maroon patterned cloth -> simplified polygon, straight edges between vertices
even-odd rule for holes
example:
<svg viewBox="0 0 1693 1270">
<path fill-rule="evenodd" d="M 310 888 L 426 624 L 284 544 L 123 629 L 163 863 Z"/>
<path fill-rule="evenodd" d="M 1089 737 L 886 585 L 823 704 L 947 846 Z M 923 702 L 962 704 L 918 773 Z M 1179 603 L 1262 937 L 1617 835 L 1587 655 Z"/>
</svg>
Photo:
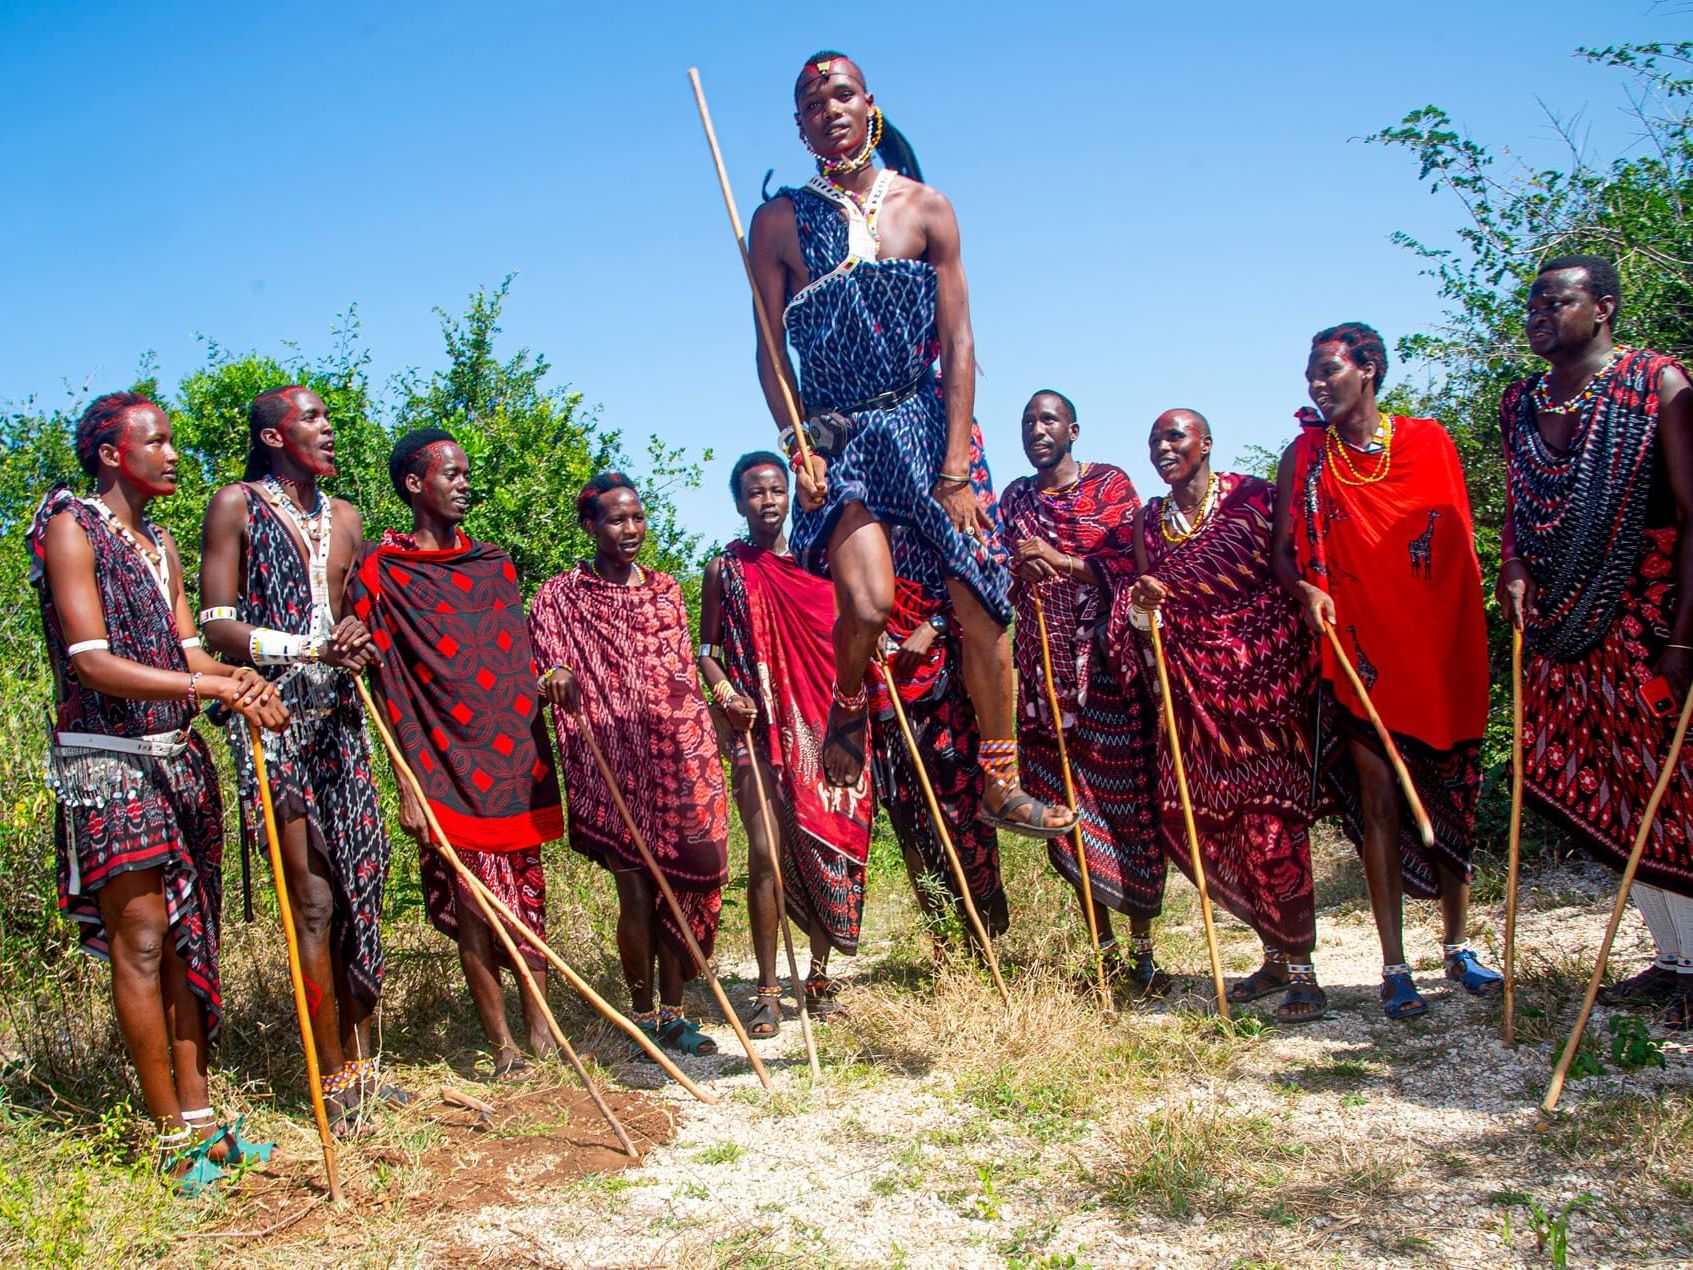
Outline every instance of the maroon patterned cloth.
<svg viewBox="0 0 1693 1270">
<path fill-rule="evenodd" d="M 727 873 L 727 796 L 712 722 L 698 687 L 688 617 L 680 586 L 669 574 L 648 570 L 639 586 L 607 584 L 585 562 L 543 583 L 531 604 L 530 627 L 537 656 L 544 665 L 570 668 L 581 687 L 581 715 L 554 710 L 568 801 L 568 829 L 571 846 L 611 871 L 648 871 L 580 732 L 591 728 L 646 843 L 678 899 L 692 933 L 709 958 L 714 943 Z M 662 936 L 679 952 L 690 977 L 697 969 L 666 900 L 659 894 L 655 906 Z"/>
<path fill-rule="evenodd" d="M 546 904 L 545 881 L 540 848 L 533 845 L 503 852 L 458 850 L 460 861 L 537 936 L 546 939 Z M 421 881 L 428 918 L 435 928 L 455 941 L 458 937 L 460 910 L 482 917 L 478 901 L 438 852 L 426 849 L 421 855 Z M 545 970 L 546 960 L 526 940 L 514 938 L 514 943 L 527 966 L 534 971 Z M 510 965 L 502 942 L 495 936 L 492 949 L 497 964 Z"/>
<path fill-rule="evenodd" d="M 1317 665 L 1315 648 L 1293 602 L 1274 579 L 1269 561 L 1276 489 L 1258 477 L 1219 473 L 1214 508 L 1191 538 L 1171 543 L 1160 529 L 1166 499 L 1148 500 L 1140 531 L 1149 573 L 1166 586 L 1163 644 L 1180 742 L 1208 888 L 1221 903 L 1279 952 L 1305 957 L 1315 946 L 1313 878 L 1308 837 L 1313 756 L 1309 732 L 1313 718 Z M 1091 563 L 1113 588 L 1106 640 L 1112 662 L 1146 679 L 1155 702 L 1159 692 L 1150 638 L 1132 627 L 1130 588 L 1137 574 L 1133 555 L 1097 556 Z M 1157 790 L 1166 853 L 1192 879 L 1192 861 L 1167 732 L 1161 721 L 1157 731 Z"/>
<path fill-rule="evenodd" d="M 1069 804 L 1063 758 L 1068 757 L 1076 810 L 1080 817 L 1091 893 L 1098 904 L 1133 917 L 1156 917 L 1161 911 L 1167 871 L 1153 791 L 1155 718 L 1145 676 L 1128 663 L 1115 675 L 1102 654 L 1100 638 L 1108 611 L 1098 588 L 1062 577 L 1037 586 L 1014 577 L 1012 595 L 1016 616 L 1013 649 L 1018 674 L 1020 773 L 1027 791 L 1048 804 Z M 1125 548 L 1140 500 L 1128 475 L 1110 464 L 1087 463 L 1073 487 L 1042 493 L 1030 477 L 1011 482 L 1000 498 L 1002 533 L 1010 553 L 1025 539 L 1042 538 L 1066 554 L 1083 557 L 1104 549 Z M 1046 683 L 1035 600 L 1038 591 L 1045 619 L 1067 754 L 1060 756 Z M 1048 857 L 1061 876 L 1079 890 L 1080 876 L 1073 834 L 1047 840 Z"/>
<path fill-rule="evenodd" d="M 321 665 L 258 667 L 259 673 L 280 684 L 280 696 L 290 712 L 290 724 L 281 734 L 265 733 L 266 766 L 278 823 L 305 820 L 308 844 L 323 862 L 335 896 L 332 935 L 354 996 L 369 1004 L 379 997 L 384 965 L 380 925 L 391 848 L 382 821 L 361 706 L 350 673 Z M 248 485 L 242 485 L 247 501 L 246 573 L 235 608 L 238 621 L 293 633 L 309 633 L 312 601 L 308 567 L 300 545 L 269 501 Z M 239 784 L 242 828 L 248 842 L 262 842 L 263 827 L 247 723 L 234 715 L 225 728 Z"/>
<path fill-rule="evenodd" d="M 1638 695 L 1668 641 L 1679 597 L 1676 573 L 1679 548 L 1674 502 L 1656 435 L 1659 387 L 1672 360 L 1640 349 L 1624 356 L 1566 452 L 1552 452 L 1539 437 L 1527 380 L 1507 388 L 1501 407 L 1516 553 L 1541 585 L 1536 605 L 1539 614 L 1524 666 L 1524 789 L 1531 805 L 1567 830 L 1596 859 L 1614 869 L 1623 869 L 1674 730 L 1675 720 L 1653 717 Z M 1677 778 L 1669 782 L 1642 855 L 1637 881 L 1693 898 L 1693 756 L 1684 751 Z M 1535 634 L 1554 647 L 1573 633 L 1576 648 L 1590 644 L 1589 627 L 1601 630 L 1596 644 L 1573 658 L 1534 650 Z M 1602 565 L 1570 575 L 1567 553 L 1604 559 Z"/>
<path fill-rule="evenodd" d="M 44 497 L 28 533 L 31 581 L 37 588 L 50 661 L 56 678 L 55 736 L 66 731 L 132 737 L 179 731 L 188 748 L 176 758 L 144 758 L 77 749 L 78 760 L 104 766 L 84 784 L 71 784 L 49 775 L 57 796 L 55 839 L 59 906 L 77 924 L 82 949 L 109 960 L 109 938 L 99 909 L 98 892 L 111 878 L 134 871 L 160 869 L 170 939 L 186 967 L 188 984 L 204 1010 L 208 1039 L 217 1038 L 222 1012 L 218 954 L 222 895 L 222 807 L 215 767 L 203 738 L 189 731 L 194 711 L 186 700 L 137 700 L 104 695 L 80 683 L 45 572 L 45 534 L 50 520 L 68 512 L 89 539 L 111 653 L 118 657 L 171 671 L 186 672 L 187 665 L 173 611 L 137 552 L 113 533 L 94 509 L 61 485 Z"/>
<path fill-rule="evenodd" d="M 1001 876 L 997 833 L 975 817 L 981 805 L 983 780 L 977 757 L 980 735 L 974 710 L 963 684 L 961 636 L 956 621 L 949 619 L 947 633 L 936 640 L 912 677 L 896 685 L 976 907 L 991 936 L 1009 928 L 1008 900 Z M 911 756 L 896 719 L 885 681 L 874 672 L 865 680 L 870 696 L 870 755 L 878 795 L 908 860 L 915 856 L 922 869 L 915 883 L 951 896 L 963 921 L 959 887 L 933 825 Z M 886 634 L 897 644 L 936 614 L 949 611 L 944 591 L 928 591 L 900 576 Z"/>
</svg>

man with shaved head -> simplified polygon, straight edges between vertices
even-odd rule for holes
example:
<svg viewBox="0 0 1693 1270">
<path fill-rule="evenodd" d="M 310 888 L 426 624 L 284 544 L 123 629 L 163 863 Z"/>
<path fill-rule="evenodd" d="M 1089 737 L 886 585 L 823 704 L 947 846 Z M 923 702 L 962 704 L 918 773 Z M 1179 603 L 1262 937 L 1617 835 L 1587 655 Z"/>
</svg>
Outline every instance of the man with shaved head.
<svg viewBox="0 0 1693 1270">
<path fill-rule="evenodd" d="M 1211 426 L 1198 411 L 1176 408 L 1156 418 L 1149 439 L 1150 459 L 1171 492 L 1148 501 L 1130 530 L 1131 547 L 1090 561 L 1112 596 L 1102 641 L 1121 678 L 1147 675 L 1152 665 L 1151 622 L 1161 622 L 1173 705 L 1208 888 L 1230 912 L 1253 927 L 1265 945 L 1263 966 L 1229 990 L 1234 1004 L 1281 992 L 1278 1021 L 1298 1024 L 1321 1018 L 1327 1005 L 1310 960 L 1315 941 L 1313 881 L 1309 850 L 1311 747 L 1306 731 L 1315 689 L 1315 649 L 1294 602 L 1280 586 L 1270 567 L 1275 488 L 1254 476 L 1213 471 Z M 1191 858 L 1167 730 L 1158 731 L 1157 794 L 1165 851 L 1191 876 Z"/>
<path fill-rule="evenodd" d="M 1155 962 L 1150 923 L 1161 911 L 1166 869 L 1153 796 L 1155 717 L 1145 675 L 1132 663 L 1122 678 L 1112 675 L 1100 640 L 1108 611 L 1082 560 L 1098 550 L 1122 546 L 1141 502 L 1128 475 L 1112 464 L 1078 461 L 1072 451 L 1080 430 L 1073 403 L 1064 394 L 1046 388 L 1032 395 L 1021 416 L 1022 444 L 1035 475 L 1010 482 L 999 501 L 1004 537 L 1013 560 L 1014 660 L 1019 680 L 1019 733 L 1024 778 L 1032 794 L 1052 802 L 1065 801 L 1065 775 L 1058 737 L 1064 735 L 1097 925 L 1109 974 L 1141 995 L 1167 992 L 1172 980 Z M 1047 843 L 1052 864 L 1083 900 L 1074 834 Z M 1134 965 L 1127 967 L 1117 949 L 1110 919 L 1112 909 L 1129 917 Z M 1045 669 L 1048 651 L 1052 669 L 1050 692 Z M 1055 693 L 1060 717 L 1054 720 L 1051 699 Z M 1042 650 L 1042 616 L 1049 648 Z"/>
<path fill-rule="evenodd" d="M 813 458 L 798 471 L 799 502 L 790 545 L 804 568 L 833 577 L 836 599 L 834 682 L 821 753 L 830 783 L 851 788 L 864 770 L 868 705 L 863 679 L 893 603 L 896 545 L 901 576 L 946 594 L 962 633 L 964 680 L 983 731 L 978 760 L 986 779 L 981 815 L 997 826 L 1038 839 L 1064 835 L 1075 822 L 1074 812 L 1027 796 L 1019 782 L 1013 715 L 1007 570 L 988 551 L 996 526 L 973 494 L 970 449 L 976 366 L 957 222 L 948 199 L 923 183 L 911 149 L 883 117 L 856 63 L 829 50 L 805 59 L 794 86 L 795 121 L 819 171 L 803 188 L 785 188 L 758 210 L 751 223 L 751 267 L 762 304 L 800 358 L 797 379 L 785 350 L 759 348 L 760 380 L 794 461 L 799 461 L 789 399 L 804 413 Z"/>
</svg>

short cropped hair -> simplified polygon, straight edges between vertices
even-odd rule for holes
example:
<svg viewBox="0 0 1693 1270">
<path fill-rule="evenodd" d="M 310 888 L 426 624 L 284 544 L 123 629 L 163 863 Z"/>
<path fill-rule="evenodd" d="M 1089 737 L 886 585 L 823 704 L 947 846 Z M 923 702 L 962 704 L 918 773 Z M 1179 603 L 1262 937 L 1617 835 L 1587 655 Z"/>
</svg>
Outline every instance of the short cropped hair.
<svg viewBox="0 0 1693 1270">
<path fill-rule="evenodd" d="M 580 493 L 577 502 L 578 519 L 597 521 L 599 512 L 599 499 L 602 494 L 621 488 L 627 488 L 639 495 L 632 481 L 622 472 L 613 470 L 600 473 L 589 480 Z"/>
<path fill-rule="evenodd" d="M 1063 405 L 1068 414 L 1070 422 L 1078 422 L 1078 415 L 1073 402 L 1065 394 L 1049 388 L 1043 388 L 1032 394 L 1030 400 L 1040 396 L 1051 396 L 1057 398 Z"/>
<path fill-rule="evenodd" d="M 1360 368 L 1375 367 L 1374 388 L 1380 391 L 1389 366 L 1385 344 L 1381 335 L 1370 325 L 1349 321 L 1320 331 L 1312 339 L 1312 349 L 1328 343 L 1339 343 L 1346 349 L 1349 360 Z"/>
<path fill-rule="evenodd" d="M 1620 310 L 1622 297 L 1619 276 L 1614 263 L 1604 257 L 1578 254 L 1557 257 L 1547 260 L 1539 268 L 1539 274 L 1570 269 L 1580 269 L 1585 273 L 1584 284 L 1595 301 L 1608 296 L 1615 299 Z"/>
<path fill-rule="evenodd" d="M 410 505 L 412 495 L 405 487 L 406 477 L 413 474 L 422 475 L 427 468 L 429 448 L 440 443 L 456 443 L 456 438 L 449 432 L 436 428 L 425 428 L 411 431 L 399 438 L 392 449 L 388 466 L 391 482 L 400 499 Z"/>
<path fill-rule="evenodd" d="M 787 483 L 787 465 L 781 457 L 770 451 L 756 451 L 745 454 L 738 459 L 732 468 L 729 479 L 729 487 L 733 497 L 737 502 L 743 497 L 742 479 L 747 472 L 763 466 L 774 466 L 781 470 L 785 487 Z"/>
</svg>

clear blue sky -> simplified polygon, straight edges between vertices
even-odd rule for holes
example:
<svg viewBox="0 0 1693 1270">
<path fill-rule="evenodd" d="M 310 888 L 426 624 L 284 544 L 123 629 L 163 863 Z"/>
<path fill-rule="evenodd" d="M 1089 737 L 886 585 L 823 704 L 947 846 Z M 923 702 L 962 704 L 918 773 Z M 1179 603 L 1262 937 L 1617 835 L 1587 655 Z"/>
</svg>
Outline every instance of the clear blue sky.
<svg viewBox="0 0 1693 1270">
<path fill-rule="evenodd" d="M 710 538 L 735 527 L 723 482 L 733 457 L 774 437 L 754 379 L 749 301 L 684 75 L 701 67 L 743 216 L 751 213 L 765 169 L 794 184 L 810 171 L 791 122 L 790 86 L 800 60 L 818 46 L 845 47 L 866 67 L 872 89 L 959 211 L 982 369 L 977 405 L 1000 484 L 1024 470 L 1015 421 L 1032 389 L 1057 386 L 1079 404 L 1083 456 L 1118 461 L 1151 493 L 1144 436 L 1159 409 L 1189 404 L 1211 417 L 1225 463 L 1250 442 L 1276 446 L 1291 433 L 1309 334 L 1338 320 L 1366 319 L 1393 338 L 1428 325 L 1440 312 L 1433 287 L 1389 233 L 1449 236 L 1460 209 L 1419 185 L 1411 156 L 1359 140 L 1420 104 L 1438 102 L 1480 139 L 1546 165 L 1563 157 L 1541 104 L 1584 117 L 1597 151 L 1608 154 L 1631 135 L 1617 78 L 1571 58 L 1576 45 L 1689 35 L 1687 8 L 1644 0 L 1434 0 L 1413 5 L 1122 4 L 794 5 L 100 5 L 9 1 L 0 12 L 0 97 L 8 187 L 0 212 L 6 338 L 0 342 L 0 399 L 121 386 L 151 349 L 168 384 L 203 360 L 196 332 L 238 351 L 325 350 L 334 314 L 357 302 L 377 379 L 442 360 L 434 306 L 457 310 L 470 290 L 516 271 L 505 338 L 543 353 L 643 453 L 646 433 L 717 450 L 703 489 L 684 496 L 684 512 Z"/>
</svg>

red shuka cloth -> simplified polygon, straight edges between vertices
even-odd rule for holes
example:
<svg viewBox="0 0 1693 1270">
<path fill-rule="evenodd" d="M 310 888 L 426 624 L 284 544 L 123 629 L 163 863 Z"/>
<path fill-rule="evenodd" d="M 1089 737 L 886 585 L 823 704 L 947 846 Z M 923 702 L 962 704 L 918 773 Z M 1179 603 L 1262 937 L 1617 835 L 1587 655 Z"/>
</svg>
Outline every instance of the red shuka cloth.
<svg viewBox="0 0 1693 1270">
<path fill-rule="evenodd" d="M 756 655 L 767 753 L 773 768 L 783 773 L 798 827 L 817 845 L 837 851 L 860 866 L 868 860 L 873 801 L 868 763 L 854 788 L 843 789 L 829 785 L 821 765 L 822 734 L 831 699 L 834 670 L 832 630 L 836 613 L 832 584 L 804 571 L 792 558 L 737 541 L 725 549 L 740 565 L 745 587 L 751 643 Z"/>
<path fill-rule="evenodd" d="M 565 830 L 560 794 L 536 684 L 536 669 L 515 568 L 505 551 L 460 534 L 457 547 L 435 551 L 411 549 L 405 536 L 391 534 L 365 550 L 347 593 L 351 611 L 369 628 L 385 660 L 371 672 L 399 746 L 408 757 L 441 826 L 455 846 L 475 851 L 510 852 L 555 839 Z"/>
<path fill-rule="evenodd" d="M 1456 449 L 1442 426 L 1433 419 L 1393 417 L 1389 471 L 1381 481 L 1353 486 L 1337 478 L 1324 451 L 1324 426 L 1307 426 L 1295 443 L 1292 531 L 1301 576 L 1333 597 L 1339 638 L 1389 730 L 1443 751 L 1483 736 L 1488 705 L 1488 666 L 1482 586 L 1468 496 Z M 1368 718 L 1326 639 L 1321 640 L 1322 673 L 1342 706 L 1359 720 Z M 1373 474 L 1384 459 L 1382 454 L 1347 451 L 1359 472 Z"/>
</svg>

